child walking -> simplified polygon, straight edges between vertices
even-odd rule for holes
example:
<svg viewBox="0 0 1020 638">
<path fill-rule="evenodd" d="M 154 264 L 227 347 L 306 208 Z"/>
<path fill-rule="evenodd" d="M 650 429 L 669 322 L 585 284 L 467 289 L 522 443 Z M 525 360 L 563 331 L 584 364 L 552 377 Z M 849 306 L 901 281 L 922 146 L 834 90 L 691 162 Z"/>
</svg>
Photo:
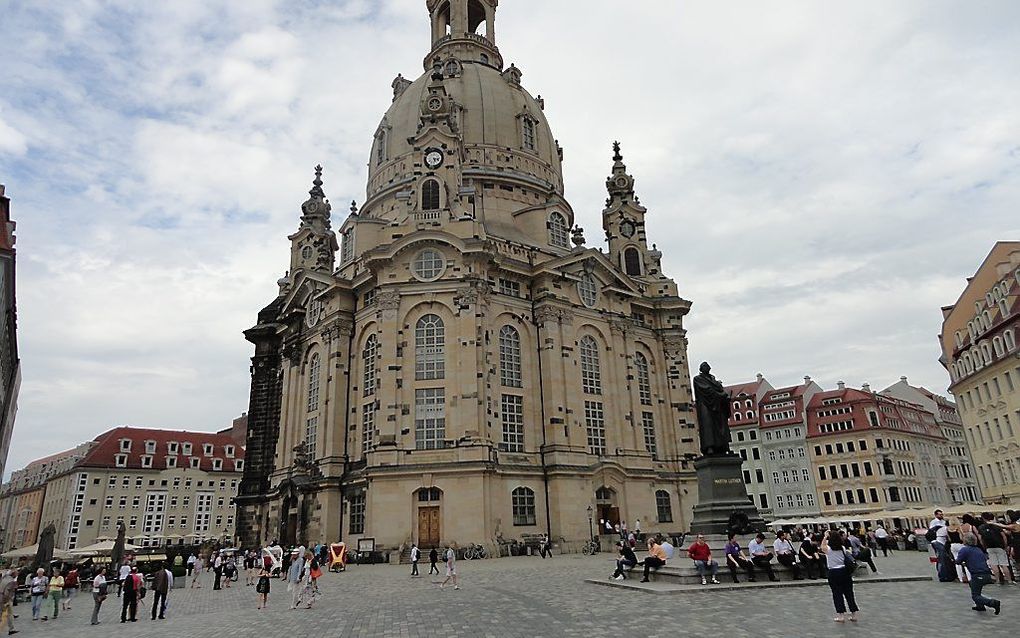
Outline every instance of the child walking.
<svg viewBox="0 0 1020 638">
<path fill-rule="evenodd" d="M 258 601 L 257 609 L 262 609 L 268 606 L 268 597 L 270 590 L 270 573 L 263 567 L 259 574 L 258 581 L 256 585 L 256 589 Z"/>
</svg>

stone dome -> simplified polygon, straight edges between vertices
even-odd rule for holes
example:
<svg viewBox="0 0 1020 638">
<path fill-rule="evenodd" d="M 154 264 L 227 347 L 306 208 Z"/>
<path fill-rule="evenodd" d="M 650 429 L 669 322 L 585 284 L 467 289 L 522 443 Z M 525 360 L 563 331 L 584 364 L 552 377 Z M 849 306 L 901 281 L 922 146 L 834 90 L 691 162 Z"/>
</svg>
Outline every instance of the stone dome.
<svg viewBox="0 0 1020 638">
<path fill-rule="evenodd" d="M 560 150 L 543 112 L 542 103 L 520 85 L 521 72 L 513 66 L 502 72 L 490 64 L 475 60 L 460 60 L 450 56 L 440 63 L 443 87 L 454 105 L 454 121 L 462 144 L 464 168 L 490 169 L 529 182 L 537 180 L 540 184 L 562 195 L 563 189 Z M 412 83 L 399 76 L 394 83 L 395 99 L 385 115 L 376 134 L 369 163 L 368 199 L 391 186 L 397 186 L 413 173 L 413 162 L 405 161 L 417 152 L 412 144 L 421 127 L 422 105 L 436 70 L 429 70 Z M 533 149 L 525 148 L 525 126 L 533 131 Z"/>
</svg>

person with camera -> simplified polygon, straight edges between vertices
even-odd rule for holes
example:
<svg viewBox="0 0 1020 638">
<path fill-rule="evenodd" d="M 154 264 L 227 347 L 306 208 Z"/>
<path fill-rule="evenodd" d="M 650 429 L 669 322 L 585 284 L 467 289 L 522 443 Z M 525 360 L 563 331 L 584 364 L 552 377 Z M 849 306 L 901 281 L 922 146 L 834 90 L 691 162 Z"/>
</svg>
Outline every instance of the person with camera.
<svg viewBox="0 0 1020 638">
<path fill-rule="evenodd" d="M 842 534 L 838 531 L 826 531 L 820 546 L 821 552 L 825 555 L 828 574 L 828 581 L 832 594 L 836 614 L 834 618 L 835 622 L 842 623 L 847 620 L 857 622 L 859 609 L 855 599 L 852 574 L 856 567 L 856 563 L 852 556 L 847 550 Z M 846 614 L 849 607 L 849 615 Z"/>
</svg>

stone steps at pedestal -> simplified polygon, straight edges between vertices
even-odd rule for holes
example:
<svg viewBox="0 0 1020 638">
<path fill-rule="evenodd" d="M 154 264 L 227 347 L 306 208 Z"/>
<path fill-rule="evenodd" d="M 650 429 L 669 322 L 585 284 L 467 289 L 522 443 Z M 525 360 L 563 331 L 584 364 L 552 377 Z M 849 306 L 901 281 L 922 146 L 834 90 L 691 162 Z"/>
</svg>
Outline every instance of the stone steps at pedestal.
<svg viewBox="0 0 1020 638">
<path fill-rule="evenodd" d="M 586 579 L 585 583 L 653 594 L 694 593 L 728 591 L 743 589 L 818 586 L 828 584 L 826 579 L 793 580 L 789 578 L 772 583 L 766 579 L 748 583 L 744 578 L 738 585 L 731 582 L 727 570 L 726 579 L 720 578 L 720 584 L 700 585 L 700 577 L 690 582 L 680 582 L 668 580 L 652 580 L 647 583 L 639 583 L 640 575 L 621 581 L 606 579 Z M 854 580 L 855 585 L 879 582 L 886 583 L 930 581 L 931 575 L 886 576 L 881 574 L 858 578 L 855 573 Z"/>
</svg>

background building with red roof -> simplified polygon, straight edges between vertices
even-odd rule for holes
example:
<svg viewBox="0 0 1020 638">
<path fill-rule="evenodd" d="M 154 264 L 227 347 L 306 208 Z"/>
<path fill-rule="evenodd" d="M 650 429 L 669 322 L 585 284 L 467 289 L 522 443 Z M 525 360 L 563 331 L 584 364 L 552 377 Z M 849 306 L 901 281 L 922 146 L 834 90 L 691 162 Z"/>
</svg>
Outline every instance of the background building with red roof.
<svg viewBox="0 0 1020 638">
<path fill-rule="evenodd" d="M 760 515 L 767 516 L 771 514 L 771 497 L 760 447 L 758 416 L 759 403 L 766 393 L 774 388 L 759 372 L 755 381 L 725 387 L 731 398 L 731 415 L 728 422 L 730 428 L 731 450 L 742 458 L 742 474 L 749 499 L 758 507 Z"/>
<path fill-rule="evenodd" d="M 874 392 L 866 383 L 860 390 L 848 388 L 841 381 L 837 389 L 816 393 L 808 405 L 808 442 L 823 515 L 854 515 L 886 509 L 890 510 L 951 504 L 940 460 L 940 452 L 948 443 L 938 426 L 934 415 L 918 405 Z"/>
<path fill-rule="evenodd" d="M 981 493 L 964 429 L 963 423 L 955 403 L 923 387 L 910 385 L 906 376 L 902 376 L 899 381 L 882 391 L 883 395 L 895 397 L 920 406 L 933 415 L 936 423 L 946 441 L 939 452 L 939 462 L 945 483 L 949 501 L 956 503 L 968 502 L 976 503 L 981 501 Z"/>
<path fill-rule="evenodd" d="M 772 390 L 766 393 L 759 406 L 759 424 L 763 455 L 769 470 L 766 475 L 773 501 L 773 512 L 776 519 L 807 518 L 816 516 L 819 512 L 814 481 L 805 447 L 805 438 L 807 427 L 806 406 L 822 388 L 807 375 L 802 384 Z"/>
<path fill-rule="evenodd" d="M 24 511 L 31 510 L 37 521 L 21 533 L 15 525 L 5 542 L 19 547 L 36 543 L 39 531 L 52 523 L 56 529 L 56 547 L 71 549 L 116 536 L 119 521 L 124 521 L 128 542 L 149 547 L 214 540 L 233 540 L 235 517 L 233 498 L 244 469 L 244 448 L 236 443 L 229 430 L 219 433 L 127 427 L 121 425 L 72 450 L 38 460 L 13 475 L 0 500 L 0 516 L 6 509 L 16 524 Z"/>
</svg>

